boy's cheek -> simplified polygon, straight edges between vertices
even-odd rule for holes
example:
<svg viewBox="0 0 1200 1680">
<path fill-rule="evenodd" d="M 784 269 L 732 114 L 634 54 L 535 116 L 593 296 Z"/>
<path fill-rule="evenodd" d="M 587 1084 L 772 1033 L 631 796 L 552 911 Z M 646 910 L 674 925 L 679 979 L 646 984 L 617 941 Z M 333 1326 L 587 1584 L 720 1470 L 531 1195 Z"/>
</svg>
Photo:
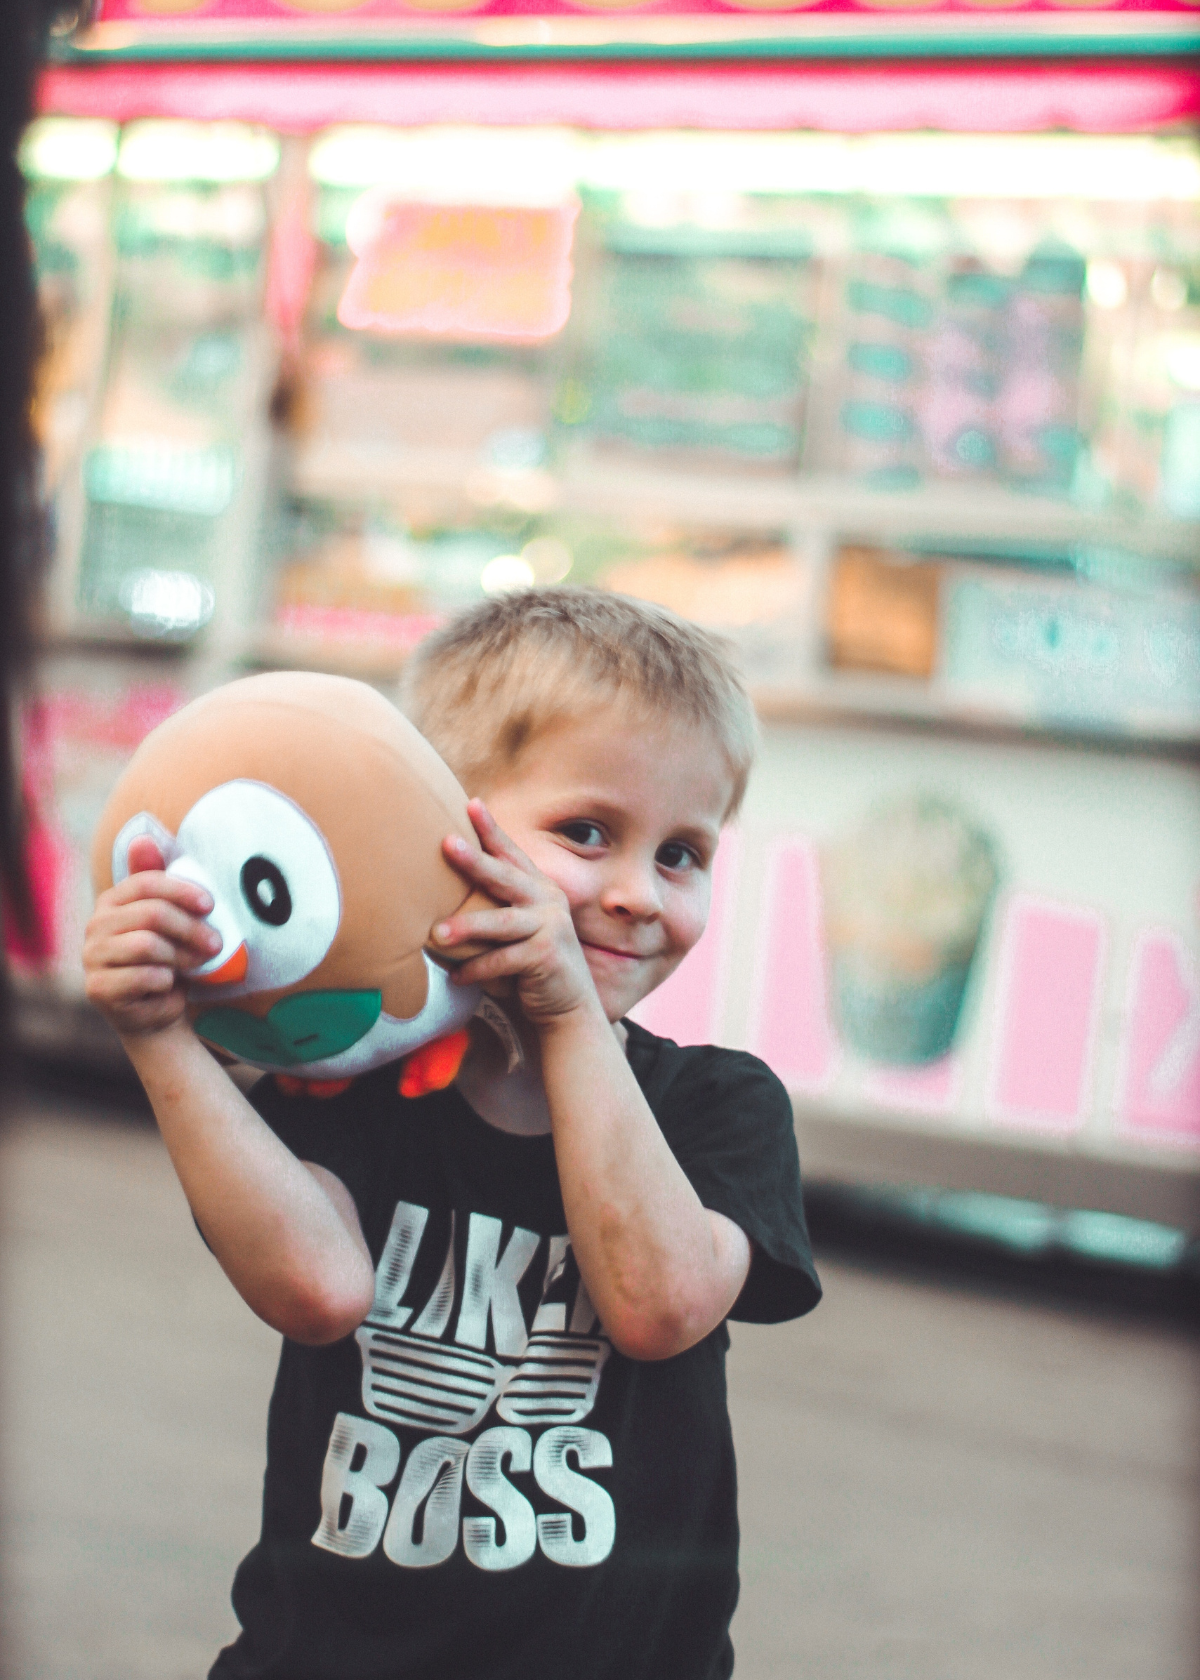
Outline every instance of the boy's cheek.
<svg viewBox="0 0 1200 1680">
<path fill-rule="evenodd" d="M 711 901 L 711 887 L 706 878 L 703 886 L 699 886 L 676 903 L 668 907 L 668 917 L 673 946 L 680 952 L 679 960 L 697 944 L 706 929 Z"/>
<path fill-rule="evenodd" d="M 522 847 L 539 871 L 564 893 L 573 914 L 587 902 L 591 895 L 591 883 L 588 863 L 562 847 L 543 840 L 536 840 Z"/>
</svg>

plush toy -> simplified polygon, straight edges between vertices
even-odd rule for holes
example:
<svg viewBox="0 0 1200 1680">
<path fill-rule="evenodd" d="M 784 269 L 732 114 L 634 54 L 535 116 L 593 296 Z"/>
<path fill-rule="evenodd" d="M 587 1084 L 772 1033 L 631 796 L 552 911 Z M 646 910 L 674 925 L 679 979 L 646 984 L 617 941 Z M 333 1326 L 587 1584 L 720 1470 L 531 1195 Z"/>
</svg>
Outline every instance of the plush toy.
<svg viewBox="0 0 1200 1680">
<path fill-rule="evenodd" d="M 346 678 L 306 673 L 271 673 L 238 680 L 201 697 L 155 729 L 137 750 L 108 801 L 94 838 L 92 868 L 97 893 L 127 876 L 130 844 L 148 835 L 161 851 L 167 872 L 202 884 L 215 900 L 209 923 L 222 935 L 221 951 L 190 975 L 187 1011 L 200 1038 L 226 1055 L 273 1073 L 286 1089 L 334 1095 L 355 1076 L 407 1056 L 400 1090 L 409 1096 L 450 1083 L 466 1049 L 465 1025 L 480 1003 L 479 990 L 453 986 L 446 968 L 425 951 L 432 926 L 476 898 L 444 860 L 440 841 L 453 831 L 477 846 L 462 789 L 438 755 L 398 711 L 367 685 Z"/>
</svg>

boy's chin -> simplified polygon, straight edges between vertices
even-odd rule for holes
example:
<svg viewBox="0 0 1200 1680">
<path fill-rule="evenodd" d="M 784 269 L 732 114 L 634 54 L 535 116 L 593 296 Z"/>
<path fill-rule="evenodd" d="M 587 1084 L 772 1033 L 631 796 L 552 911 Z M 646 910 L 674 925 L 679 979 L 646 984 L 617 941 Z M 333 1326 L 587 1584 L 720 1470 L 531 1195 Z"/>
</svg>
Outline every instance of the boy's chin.
<svg viewBox="0 0 1200 1680">
<path fill-rule="evenodd" d="M 650 992 L 639 987 L 619 987 L 597 984 L 597 991 L 603 1008 L 609 1022 L 614 1024 L 630 1013 Z"/>
<path fill-rule="evenodd" d="M 626 1016 L 661 985 L 668 975 L 657 973 L 648 984 L 645 972 L 623 976 L 619 972 L 614 973 L 609 963 L 602 960 L 594 963 L 589 961 L 589 966 L 599 999 L 609 1021 L 614 1024 Z"/>
</svg>

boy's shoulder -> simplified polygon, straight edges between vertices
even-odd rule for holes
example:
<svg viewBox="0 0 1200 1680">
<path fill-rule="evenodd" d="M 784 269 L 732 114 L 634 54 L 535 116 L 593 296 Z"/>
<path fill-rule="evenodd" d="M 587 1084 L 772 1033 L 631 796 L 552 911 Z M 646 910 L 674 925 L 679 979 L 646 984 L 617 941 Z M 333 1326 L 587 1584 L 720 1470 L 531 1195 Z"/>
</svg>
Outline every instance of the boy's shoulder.
<svg viewBox="0 0 1200 1680">
<path fill-rule="evenodd" d="M 743 1102 L 761 1102 L 791 1114 L 790 1099 L 781 1081 L 765 1062 L 750 1052 L 709 1044 L 682 1044 L 652 1032 L 631 1019 L 622 1022 L 627 1034 L 626 1050 L 629 1062 L 652 1108 L 656 1097 L 676 1097 L 701 1087 L 714 1098 L 736 1097 Z"/>
</svg>

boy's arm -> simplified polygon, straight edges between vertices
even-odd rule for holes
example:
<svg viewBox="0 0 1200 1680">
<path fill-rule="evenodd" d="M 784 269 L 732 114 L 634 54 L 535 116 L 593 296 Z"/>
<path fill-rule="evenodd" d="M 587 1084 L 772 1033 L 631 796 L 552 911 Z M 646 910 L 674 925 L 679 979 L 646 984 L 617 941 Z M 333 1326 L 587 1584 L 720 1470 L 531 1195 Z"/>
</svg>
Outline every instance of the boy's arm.
<svg viewBox="0 0 1200 1680">
<path fill-rule="evenodd" d="M 543 1078 L 552 1117 L 556 1158 L 568 1227 L 581 1272 L 599 1316 L 615 1346 L 632 1358 L 669 1358 L 698 1342 L 726 1317 L 745 1283 L 751 1260 L 750 1243 L 742 1230 L 725 1216 L 704 1208 L 665 1140 L 612 1029 L 597 1002 L 594 1010 L 560 1015 L 541 1034 Z"/>
<path fill-rule="evenodd" d="M 374 1288 L 373 1269 L 351 1197 L 339 1179 L 325 1169 L 300 1162 L 274 1134 L 199 1041 L 184 1018 L 183 974 L 212 953 L 210 931 L 202 920 L 212 903 L 196 885 L 165 875 L 152 841 L 141 842 L 146 851 L 130 858 L 137 872 L 100 897 L 88 928 L 84 953 L 88 995 L 115 1027 L 149 1097 L 178 1177 L 206 1240 L 235 1287 L 259 1317 L 294 1340 L 316 1344 L 336 1340 L 353 1330 L 369 1310 Z"/>
<path fill-rule="evenodd" d="M 351 1333 L 368 1312 L 374 1292 L 374 1271 L 351 1196 L 339 1179 L 324 1168 L 299 1161 L 279 1140 L 188 1027 L 180 1024 L 126 1041 L 126 1050 L 145 1088 L 182 1187 L 208 1245 L 239 1294 L 259 1317 L 293 1340 L 314 1345 L 331 1342 Z"/>
<path fill-rule="evenodd" d="M 499 829 L 481 803 L 469 807 L 484 850 L 481 856 L 452 837 L 445 842 L 446 857 L 469 880 L 508 908 L 459 914 L 434 932 L 447 947 L 482 938 L 496 947 L 462 966 L 456 977 L 462 984 L 514 980 L 523 1010 L 539 1034 L 543 1080 L 551 1116 L 557 1165 L 568 1227 L 582 1276 L 608 1336 L 622 1353 L 641 1359 L 669 1358 L 699 1341 L 727 1316 L 748 1275 L 751 1255 L 748 1238 L 730 1219 L 704 1208 L 664 1138 L 600 1003 L 573 926 L 566 898 Z"/>
</svg>

